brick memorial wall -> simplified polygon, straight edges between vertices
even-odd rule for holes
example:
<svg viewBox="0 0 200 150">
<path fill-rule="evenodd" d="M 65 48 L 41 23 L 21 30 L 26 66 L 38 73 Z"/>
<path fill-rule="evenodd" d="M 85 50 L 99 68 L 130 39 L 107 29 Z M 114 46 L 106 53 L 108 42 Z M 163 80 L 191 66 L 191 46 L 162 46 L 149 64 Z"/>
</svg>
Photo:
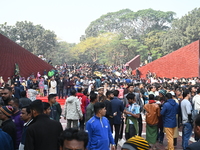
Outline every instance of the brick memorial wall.
<svg viewBox="0 0 200 150">
<path fill-rule="evenodd" d="M 185 77 L 187 78 L 192 77 L 199 77 L 200 75 L 200 65 L 199 67 L 200 61 L 200 54 L 199 50 L 200 50 L 199 40 L 190 44 L 175 51 L 156 60 L 144 66 L 139 68 L 141 75 L 142 78 L 146 77 L 146 75 L 148 71 L 149 70 L 156 73 L 158 77 L 169 77 L 167 78 L 178 77 L 178 78 Z M 134 69 L 133 74 L 135 74 L 135 70 Z"/>
</svg>

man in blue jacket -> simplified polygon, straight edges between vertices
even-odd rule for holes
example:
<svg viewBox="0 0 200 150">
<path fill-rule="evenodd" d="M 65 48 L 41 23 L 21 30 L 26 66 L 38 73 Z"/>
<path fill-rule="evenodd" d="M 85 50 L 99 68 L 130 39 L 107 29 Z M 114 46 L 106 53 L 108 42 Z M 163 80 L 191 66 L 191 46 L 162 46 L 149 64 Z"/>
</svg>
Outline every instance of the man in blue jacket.
<svg viewBox="0 0 200 150">
<path fill-rule="evenodd" d="M 114 97 L 111 101 L 112 110 L 113 118 L 113 123 L 115 131 L 115 143 L 117 147 L 119 136 L 120 128 L 121 122 L 122 124 L 122 119 L 121 117 L 124 110 L 124 106 L 122 101 L 118 98 L 119 92 L 118 90 L 114 90 L 113 93 Z"/>
<path fill-rule="evenodd" d="M 98 102 L 94 104 L 94 108 L 95 116 L 92 117 L 86 124 L 86 132 L 88 132 L 89 140 L 87 147 L 88 150 L 109 150 L 110 148 L 110 144 L 112 144 L 111 149 L 114 150 L 115 150 L 115 146 L 114 139 L 113 139 L 111 131 L 109 122 L 106 117 L 104 117 L 106 113 L 105 104 L 102 102 Z"/>
<path fill-rule="evenodd" d="M 177 126 L 176 115 L 177 113 L 178 115 L 178 110 L 179 106 L 178 105 L 175 101 L 175 100 L 172 99 L 172 97 L 171 93 L 167 93 L 166 95 L 167 101 L 164 103 L 163 108 L 161 111 L 161 115 L 163 116 L 163 125 L 165 129 L 166 134 L 168 142 L 168 148 L 166 149 L 170 150 L 174 150 L 173 138 L 175 127 Z"/>
</svg>

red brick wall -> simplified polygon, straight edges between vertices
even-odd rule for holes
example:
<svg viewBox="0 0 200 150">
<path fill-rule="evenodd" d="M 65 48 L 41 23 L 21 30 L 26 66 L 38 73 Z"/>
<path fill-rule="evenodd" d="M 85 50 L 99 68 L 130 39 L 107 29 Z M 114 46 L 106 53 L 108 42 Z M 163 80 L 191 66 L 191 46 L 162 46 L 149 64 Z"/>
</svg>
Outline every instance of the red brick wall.
<svg viewBox="0 0 200 150">
<path fill-rule="evenodd" d="M 139 69 L 141 73 L 141 77 L 146 77 L 146 74 L 148 71 L 149 70 L 156 73 L 158 77 L 169 77 L 167 78 L 177 77 L 179 78 L 184 77 L 188 78 L 189 77 L 199 77 L 199 67 L 200 69 L 199 62 L 200 60 L 199 47 L 200 49 L 199 40 L 190 44 L 171 53 L 152 62 L 144 66 Z M 135 74 L 135 70 L 134 69 L 133 74 Z"/>
<path fill-rule="evenodd" d="M 52 69 L 53 67 L 27 50 L 23 48 L 17 44 L 6 37 L 0 34 L 0 76 L 3 76 L 4 81 L 8 81 L 7 80 L 8 77 L 12 77 L 14 75 L 15 63 L 17 63 L 19 67 L 20 71 L 20 75 L 23 77 L 27 77 L 30 76 L 31 73 L 34 73 L 36 75 L 38 71 L 39 73 L 43 75 L 44 70 L 48 71 Z"/>
<path fill-rule="evenodd" d="M 126 65 L 127 65 L 133 70 L 139 67 L 140 65 L 140 55 L 137 55 L 137 56 L 133 58 L 133 59 L 126 63 Z"/>
</svg>

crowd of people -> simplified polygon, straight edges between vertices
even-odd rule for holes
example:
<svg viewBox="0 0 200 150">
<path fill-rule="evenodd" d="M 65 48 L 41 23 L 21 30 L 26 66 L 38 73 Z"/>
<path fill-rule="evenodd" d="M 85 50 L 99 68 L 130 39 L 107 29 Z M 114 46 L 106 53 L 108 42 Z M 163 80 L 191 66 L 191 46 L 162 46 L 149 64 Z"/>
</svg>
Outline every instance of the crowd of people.
<svg viewBox="0 0 200 150">
<path fill-rule="evenodd" d="M 190 144 L 189 140 L 192 135 L 193 127 L 195 134 L 195 140 L 198 141 L 200 137 L 200 119 L 199 115 L 200 105 L 200 82 L 198 77 L 190 78 L 162 78 L 156 77 L 156 73 L 148 72 L 145 78 L 140 78 L 140 70 L 136 71 L 136 75 L 132 75 L 130 70 L 126 67 L 122 66 L 109 66 L 97 64 L 78 64 L 68 65 L 65 63 L 62 65 L 56 65 L 52 71 L 34 74 L 33 72 L 26 80 L 24 77 L 14 76 L 4 83 L 2 77 L 0 81 L 1 86 L 0 91 L 0 145 L 3 150 L 40 150 L 45 149 L 52 150 L 61 149 L 102 150 L 117 149 L 119 140 L 126 139 L 126 141 L 122 147 L 123 150 L 157 149 L 157 143 L 162 144 L 166 135 L 167 145 L 166 149 L 173 150 L 177 145 L 178 132 L 182 129 L 182 146 L 184 150 L 190 149 L 194 150 L 198 149 L 199 143 Z M 64 131 L 60 121 L 61 116 L 66 119 L 67 125 Z M 56 100 L 57 97 L 66 101 L 63 107 Z M 42 102 L 39 98 L 47 96 L 49 102 Z M 146 139 L 142 138 L 142 132 L 146 131 Z M 144 129 L 144 120 L 146 123 L 146 129 Z"/>
</svg>

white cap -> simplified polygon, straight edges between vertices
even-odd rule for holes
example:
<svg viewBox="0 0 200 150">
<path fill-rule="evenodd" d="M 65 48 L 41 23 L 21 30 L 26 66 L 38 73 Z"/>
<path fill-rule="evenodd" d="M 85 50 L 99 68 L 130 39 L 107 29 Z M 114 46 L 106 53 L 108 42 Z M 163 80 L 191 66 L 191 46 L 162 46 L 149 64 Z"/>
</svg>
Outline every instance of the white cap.
<svg viewBox="0 0 200 150">
<path fill-rule="evenodd" d="M 175 93 L 172 91 L 168 92 L 171 93 L 172 96 L 175 96 Z"/>
</svg>

